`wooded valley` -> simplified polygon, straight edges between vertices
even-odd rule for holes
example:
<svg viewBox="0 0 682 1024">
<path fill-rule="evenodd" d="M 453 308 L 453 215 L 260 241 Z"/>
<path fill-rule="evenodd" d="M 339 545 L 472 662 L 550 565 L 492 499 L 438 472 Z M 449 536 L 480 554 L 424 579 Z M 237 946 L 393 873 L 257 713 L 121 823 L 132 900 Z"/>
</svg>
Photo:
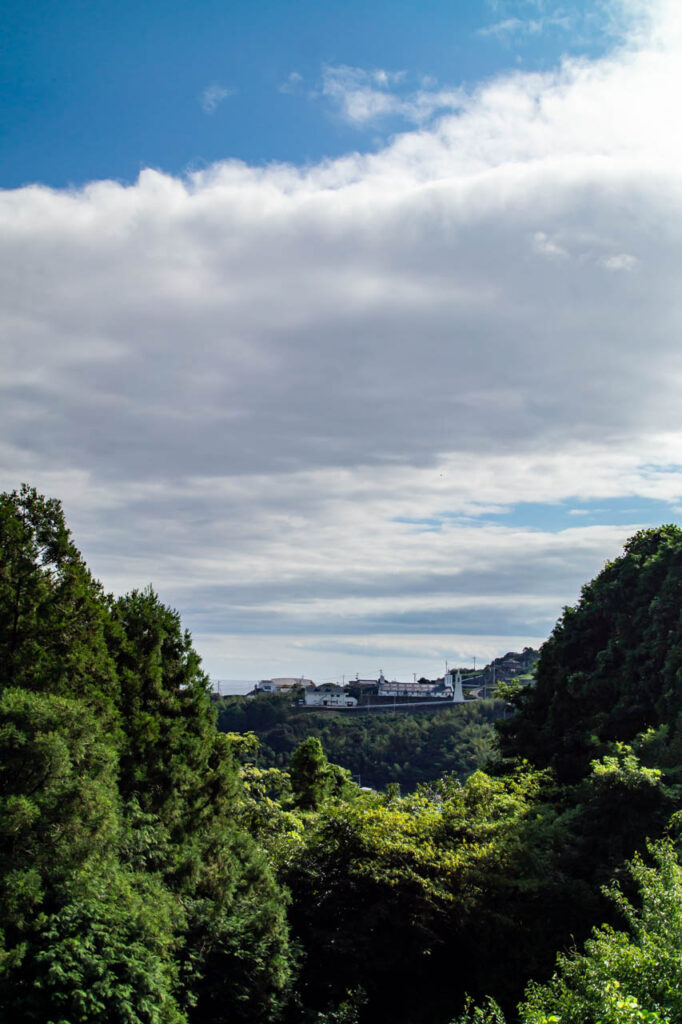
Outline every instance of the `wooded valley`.
<svg viewBox="0 0 682 1024">
<path fill-rule="evenodd" d="M 179 616 L 150 588 L 113 598 L 93 578 L 70 537 L 60 504 L 27 487 L 0 497 L 0 1017 L 32 1024 L 380 1024 L 668 1022 L 682 1020 L 682 876 L 678 858 L 682 801 L 682 533 L 673 525 L 641 532 L 583 591 L 577 606 L 566 609 L 541 653 L 534 686 L 507 687 L 502 696 L 513 712 L 502 720 L 493 705 L 464 706 L 433 716 L 341 723 L 331 718 L 306 731 L 277 699 L 212 702 L 207 675 Z"/>
</svg>

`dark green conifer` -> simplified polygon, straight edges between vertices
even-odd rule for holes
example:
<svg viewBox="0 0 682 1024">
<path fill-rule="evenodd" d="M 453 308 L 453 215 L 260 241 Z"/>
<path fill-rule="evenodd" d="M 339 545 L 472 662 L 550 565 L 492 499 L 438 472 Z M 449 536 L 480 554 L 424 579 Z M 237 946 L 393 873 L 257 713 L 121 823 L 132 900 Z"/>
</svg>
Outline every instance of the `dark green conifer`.
<svg viewBox="0 0 682 1024">
<path fill-rule="evenodd" d="M 107 615 L 106 603 L 100 586 L 91 576 L 66 527 L 60 501 L 41 497 L 33 488 L 23 485 L 19 491 L 0 494 L 0 688 L 15 687 L 84 698 L 112 716 L 118 693 L 116 673 L 107 647 L 105 634 Z"/>
</svg>

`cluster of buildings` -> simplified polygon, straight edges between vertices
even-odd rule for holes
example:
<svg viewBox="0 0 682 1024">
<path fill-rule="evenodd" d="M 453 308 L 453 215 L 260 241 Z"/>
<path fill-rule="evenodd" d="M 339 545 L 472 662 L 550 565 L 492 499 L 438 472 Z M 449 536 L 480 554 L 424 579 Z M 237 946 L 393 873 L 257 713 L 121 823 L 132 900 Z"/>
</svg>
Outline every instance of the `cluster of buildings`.
<svg viewBox="0 0 682 1024">
<path fill-rule="evenodd" d="M 443 678 L 434 682 L 422 681 L 404 682 L 386 679 L 381 671 L 378 679 L 361 679 L 357 677 L 345 685 L 329 682 L 316 686 L 312 680 L 301 677 L 285 677 L 259 681 L 252 693 L 298 693 L 300 702 L 309 707 L 325 707 L 348 708 L 425 703 L 443 704 L 444 702 L 463 703 L 465 699 L 463 693 L 461 671 L 454 674 L 449 670 Z"/>
</svg>

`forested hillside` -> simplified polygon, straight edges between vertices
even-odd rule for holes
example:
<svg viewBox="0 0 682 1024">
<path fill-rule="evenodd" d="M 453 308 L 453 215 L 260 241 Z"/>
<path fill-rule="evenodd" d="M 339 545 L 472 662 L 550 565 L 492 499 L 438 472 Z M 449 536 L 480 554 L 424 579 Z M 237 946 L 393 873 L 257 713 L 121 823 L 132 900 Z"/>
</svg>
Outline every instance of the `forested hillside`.
<svg viewBox="0 0 682 1024">
<path fill-rule="evenodd" d="M 494 722 L 506 712 L 502 701 L 473 701 L 469 704 L 431 710 L 420 709 L 416 714 L 383 712 L 379 714 L 314 712 L 297 709 L 290 696 L 268 694 L 253 698 L 225 697 L 218 702 L 218 729 L 228 732 L 253 732 L 260 741 L 254 759 L 259 766 L 286 768 L 294 751 L 309 736 L 318 737 L 329 760 L 347 769 L 359 784 L 379 789 L 395 783 L 404 792 L 412 792 L 418 785 L 451 773 L 462 781 L 488 761 L 495 747 Z"/>
<path fill-rule="evenodd" d="M 446 774 L 407 791 L 364 792 L 325 752 L 317 735 L 307 735 L 283 763 L 298 735 L 277 750 L 270 739 L 289 720 L 274 721 L 264 750 L 250 732 L 220 732 L 198 656 L 178 617 L 151 589 L 113 598 L 93 579 L 71 539 L 58 504 L 25 487 L 0 497 L 0 1019 L 38 1024 L 300 1024 L 447 1024 L 459 1021 L 581 1024 L 679 1021 L 682 1013 L 682 883 L 677 844 L 682 807 L 678 721 L 682 705 L 682 532 L 671 526 L 638 534 L 565 613 L 542 652 L 537 687 L 508 692 L 515 714 L 498 724 L 502 746 L 485 771 Z M 452 754 L 455 744 L 444 718 L 406 718 L 405 744 Z M 473 756 L 484 721 L 461 719 L 460 745 Z M 326 744 L 343 746 L 330 721 Z M 222 725 L 240 710 L 227 702 Z"/>
</svg>

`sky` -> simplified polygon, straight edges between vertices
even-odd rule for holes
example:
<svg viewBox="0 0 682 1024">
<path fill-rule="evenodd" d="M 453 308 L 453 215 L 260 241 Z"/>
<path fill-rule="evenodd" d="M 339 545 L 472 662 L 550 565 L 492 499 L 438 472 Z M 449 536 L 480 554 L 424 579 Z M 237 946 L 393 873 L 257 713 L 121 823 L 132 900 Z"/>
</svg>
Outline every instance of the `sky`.
<svg viewBox="0 0 682 1024">
<path fill-rule="evenodd" d="M 318 2 L 36 2 L 3 4 L 0 176 L 0 488 L 11 489 L 25 481 L 62 500 L 76 542 L 107 591 L 119 593 L 151 583 L 191 631 L 207 671 L 217 678 L 393 676 L 441 675 L 445 664 L 471 664 L 546 639 L 562 609 L 638 528 L 679 521 L 682 508 L 682 292 L 678 276 L 682 249 L 682 10 L 669 0 L 579 2 L 546 0 Z"/>
</svg>

